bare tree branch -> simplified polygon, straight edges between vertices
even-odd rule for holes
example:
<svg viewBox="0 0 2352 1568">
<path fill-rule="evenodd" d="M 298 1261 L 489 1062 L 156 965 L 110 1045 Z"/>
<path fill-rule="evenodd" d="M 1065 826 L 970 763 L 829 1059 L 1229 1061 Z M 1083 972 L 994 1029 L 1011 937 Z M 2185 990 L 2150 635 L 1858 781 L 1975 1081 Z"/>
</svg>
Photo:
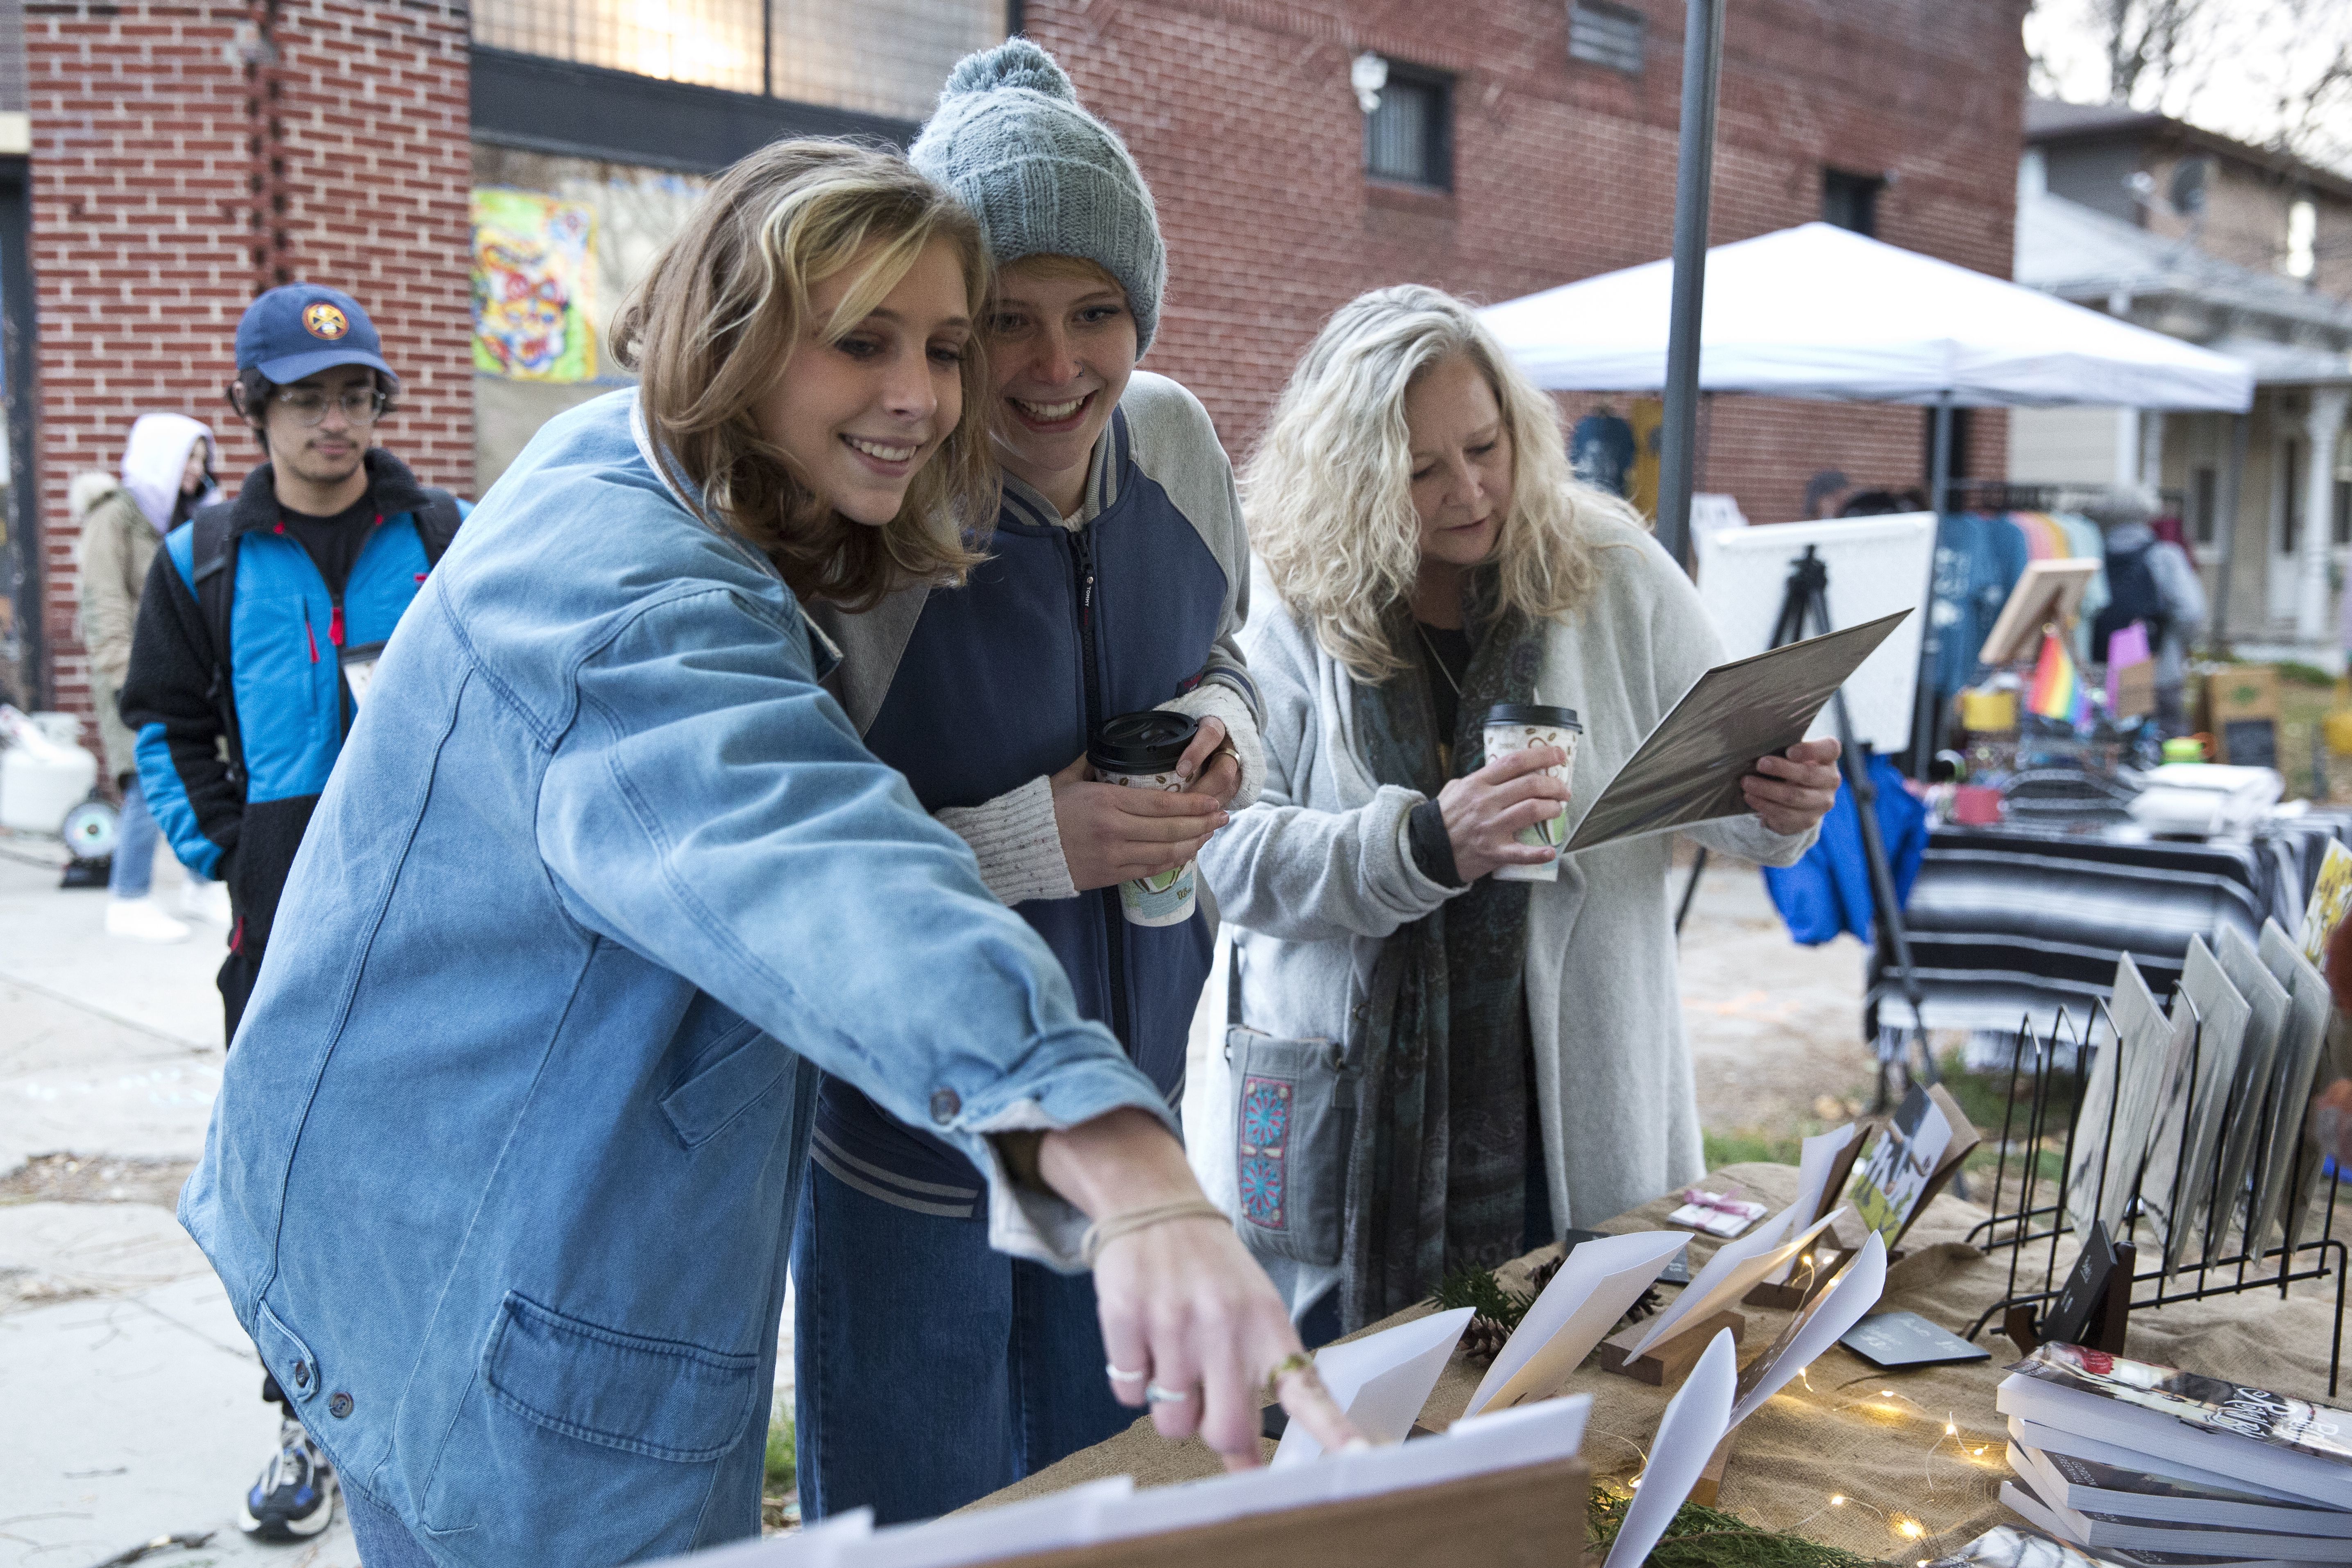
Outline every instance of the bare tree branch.
<svg viewBox="0 0 2352 1568">
<path fill-rule="evenodd" d="M 2110 102 L 2166 113 L 2317 164 L 2352 169 L 2352 5 L 2346 0 L 2035 0 L 2030 62 L 2033 90 L 2063 96 L 2066 83 L 2082 94 L 2095 69 Z"/>
</svg>

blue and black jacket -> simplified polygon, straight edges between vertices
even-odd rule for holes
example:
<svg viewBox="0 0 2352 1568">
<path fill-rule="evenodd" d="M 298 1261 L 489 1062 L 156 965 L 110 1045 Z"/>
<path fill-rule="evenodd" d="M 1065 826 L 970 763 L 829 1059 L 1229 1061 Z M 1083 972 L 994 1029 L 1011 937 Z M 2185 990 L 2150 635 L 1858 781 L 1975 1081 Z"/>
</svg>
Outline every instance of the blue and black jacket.
<svg viewBox="0 0 2352 1568">
<path fill-rule="evenodd" d="M 1068 526 L 1041 495 L 1010 477 L 987 559 L 960 589 L 903 590 L 864 616 L 815 612 L 845 652 L 836 689 L 872 752 L 905 774 L 924 808 L 949 820 L 1041 782 L 1084 753 L 1092 727 L 1117 714 L 1164 706 L 1221 716 L 1257 755 L 1258 697 L 1235 639 L 1247 612 L 1248 550 L 1230 467 L 1204 408 L 1175 382 L 1138 371 L 1097 444 L 1077 527 Z M 1205 910 L 1181 925 L 1153 929 L 1126 922 L 1115 887 L 1060 897 L 1025 897 L 1014 907 L 1063 962 L 1083 1016 L 1105 1023 L 1173 1107 L 1181 1092 L 1188 1029 L 1211 964 L 1212 926 Z M 828 1078 L 819 1102 L 813 1157 L 840 1181 L 898 1206 L 943 1217 L 980 1217 L 981 1179 L 963 1152 L 925 1131 L 891 1121 L 846 1082 Z M 1256 763 L 1244 762 L 1244 790 Z"/>
<path fill-rule="evenodd" d="M 364 457 L 378 517 L 338 596 L 306 551 L 283 527 L 269 464 L 250 474 L 236 498 L 173 530 L 155 556 L 141 602 L 121 711 L 135 733 L 141 786 L 150 808 L 181 862 L 227 885 L 236 917 L 232 950 L 257 960 L 266 943 L 287 874 L 356 712 L 340 656 L 388 639 L 446 543 L 452 498 L 420 486 L 398 458 L 373 447 Z M 227 647 L 219 647 L 213 617 L 224 596 L 204 585 L 209 573 L 232 572 L 225 604 Z M 198 536 L 222 539 L 228 548 L 199 561 Z"/>
</svg>

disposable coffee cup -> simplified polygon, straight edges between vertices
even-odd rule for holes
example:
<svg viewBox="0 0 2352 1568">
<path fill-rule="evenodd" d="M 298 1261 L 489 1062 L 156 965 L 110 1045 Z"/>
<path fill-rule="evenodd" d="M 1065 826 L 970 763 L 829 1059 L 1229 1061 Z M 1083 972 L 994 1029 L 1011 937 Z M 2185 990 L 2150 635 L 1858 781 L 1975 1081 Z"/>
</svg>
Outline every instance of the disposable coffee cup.
<svg viewBox="0 0 2352 1568">
<path fill-rule="evenodd" d="M 1098 728 L 1087 751 L 1088 762 L 1098 781 L 1126 787 L 1182 793 L 1190 787 L 1175 769 L 1198 733 L 1198 720 L 1174 711 L 1153 710 L 1109 718 Z M 1123 916 L 1127 922 L 1148 927 L 1172 926 L 1191 920 L 1195 908 L 1195 865 L 1189 860 L 1181 868 L 1118 884 Z"/>
<path fill-rule="evenodd" d="M 1491 706 L 1484 726 L 1485 758 L 1489 763 L 1529 747 L 1556 746 L 1567 755 L 1565 763 L 1543 771 L 1566 785 L 1570 784 L 1582 728 L 1575 710 L 1543 705 L 1506 703 Z M 1569 838 L 1569 814 L 1566 801 L 1556 815 L 1516 833 L 1517 843 L 1560 849 Z M 1497 868 L 1491 875 L 1499 880 L 1555 881 L 1559 875 L 1559 857 L 1533 865 L 1507 864 Z"/>
</svg>

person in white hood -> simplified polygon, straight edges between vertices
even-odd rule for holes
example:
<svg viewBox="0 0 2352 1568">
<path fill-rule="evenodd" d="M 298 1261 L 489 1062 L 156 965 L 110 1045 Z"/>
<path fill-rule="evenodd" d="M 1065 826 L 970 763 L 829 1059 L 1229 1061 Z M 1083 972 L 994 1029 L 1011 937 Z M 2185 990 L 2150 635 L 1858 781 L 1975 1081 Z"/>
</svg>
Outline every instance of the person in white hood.
<svg viewBox="0 0 2352 1568">
<path fill-rule="evenodd" d="M 154 853 L 161 836 L 141 792 L 132 733 L 121 718 L 117 699 L 128 672 L 141 594 L 154 553 L 170 530 L 220 497 L 212 475 L 218 445 L 209 426 L 182 414 L 149 414 L 136 419 L 126 445 L 120 478 L 99 470 L 77 476 L 68 489 L 69 513 L 81 523 L 81 638 L 87 649 L 107 769 L 122 791 L 122 809 L 110 879 L 106 927 L 110 934 L 152 942 L 174 942 L 187 938 L 189 927 L 157 906 L 150 896 Z M 183 913 L 226 924 L 226 899 L 219 886 L 192 872 L 183 894 Z"/>
</svg>

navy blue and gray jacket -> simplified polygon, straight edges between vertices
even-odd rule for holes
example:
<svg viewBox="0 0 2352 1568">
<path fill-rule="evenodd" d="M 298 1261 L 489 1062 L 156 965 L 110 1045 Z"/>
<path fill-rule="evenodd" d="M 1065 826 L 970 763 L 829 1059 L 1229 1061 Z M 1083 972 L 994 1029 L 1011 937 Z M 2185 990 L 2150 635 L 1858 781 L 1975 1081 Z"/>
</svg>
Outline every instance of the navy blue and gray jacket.
<svg viewBox="0 0 2352 1568">
<path fill-rule="evenodd" d="M 1107 1025 L 1172 1106 L 1181 1093 L 1188 1029 L 1210 967 L 1213 929 L 1205 910 L 1182 925 L 1151 929 L 1125 922 L 1115 887 L 1069 896 L 1045 781 L 1084 752 L 1092 726 L 1116 714 L 1163 706 L 1223 718 L 1244 755 L 1244 792 L 1260 771 L 1259 699 L 1234 639 L 1247 611 L 1248 551 L 1230 466 L 1202 405 L 1174 382 L 1137 372 L 1096 449 L 1077 527 L 1069 526 L 1040 494 L 1011 477 L 987 559 L 958 590 L 906 589 L 863 616 L 815 612 L 845 655 L 832 685 L 871 752 L 906 775 L 920 803 L 975 845 L 985 880 L 1044 937 L 1067 971 L 1081 1013 Z M 817 1110 L 812 1157 L 838 1180 L 899 1206 L 946 1217 L 977 1217 L 982 1183 L 967 1157 L 948 1143 L 887 1118 L 845 1081 L 826 1079 Z M 1025 843 L 1041 843 L 1063 897 L 1000 874 L 992 847 L 959 819 L 1006 812 L 1027 823 Z"/>
<path fill-rule="evenodd" d="M 451 502 L 419 485 L 403 463 L 378 448 L 364 456 L 379 517 L 338 598 L 305 549 L 281 528 L 272 468 L 266 463 L 248 476 L 236 499 L 206 511 L 226 514 L 235 574 L 228 606 L 228 647 L 216 662 L 214 629 L 200 594 L 196 539 L 205 512 L 172 531 L 155 556 L 141 602 L 121 711 L 134 731 L 141 784 L 147 804 L 181 863 L 226 883 L 236 920 L 232 948 L 257 958 L 268 936 L 294 855 L 355 714 L 339 655 L 385 641 L 413 601 L 446 539 L 419 525 L 419 515 Z"/>
</svg>

